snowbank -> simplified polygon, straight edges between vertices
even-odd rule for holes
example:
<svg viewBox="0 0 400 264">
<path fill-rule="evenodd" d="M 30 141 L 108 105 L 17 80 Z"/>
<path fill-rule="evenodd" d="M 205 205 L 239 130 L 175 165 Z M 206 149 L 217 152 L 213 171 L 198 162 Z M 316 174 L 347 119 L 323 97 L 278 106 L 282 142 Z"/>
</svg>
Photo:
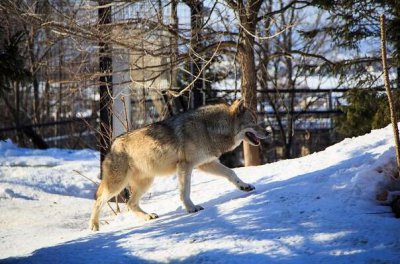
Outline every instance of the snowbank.
<svg viewBox="0 0 400 264">
<path fill-rule="evenodd" d="M 255 185 L 256 191 L 249 193 L 240 192 L 223 179 L 197 172 L 193 175 L 192 200 L 204 206 L 205 210 L 195 214 L 185 214 L 179 199 L 175 177 L 158 178 L 142 203 L 145 210 L 159 214 L 160 218 L 149 222 L 143 222 L 134 218 L 123 204 L 121 214 L 114 216 L 109 208 L 104 209 L 100 232 L 93 233 L 86 229 L 93 202 L 92 198 L 96 185 L 73 171 L 78 171 L 96 182 L 99 171 L 99 153 L 89 150 L 76 151 L 52 149 L 44 151 L 18 148 L 9 141 L 0 143 L 0 205 L 2 209 L 0 216 L 0 236 L 4 242 L 0 244 L 0 262 L 13 263 L 165 263 L 321 263 L 398 263 L 400 256 L 399 220 L 394 218 L 388 207 L 378 204 L 374 199 L 377 191 L 387 186 L 391 179 L 387 176 L 394 168 L 394 153 L 391 127 L 386 127 L 361 137 L 347 139 L 321 152 L 297 159 L 287 160 L 261 166 L 235 169 L 242 179 Z"/>
</svg>

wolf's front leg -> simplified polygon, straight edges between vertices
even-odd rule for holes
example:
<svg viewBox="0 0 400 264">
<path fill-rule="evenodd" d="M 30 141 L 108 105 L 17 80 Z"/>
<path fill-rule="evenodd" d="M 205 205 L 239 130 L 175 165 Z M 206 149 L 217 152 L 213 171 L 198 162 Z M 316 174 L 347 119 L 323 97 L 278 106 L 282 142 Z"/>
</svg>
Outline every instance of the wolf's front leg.
<svg viewBox="0 0 400 264">
<path fill-rule="evenodd" d="M 232 183 L 239 189 L 243 191 L 251 191 L 255 189 L 255 187 L 242 181 L 236 174 L 233 170 L 225 166 L 217 161 L 213 161 L 202 165 L 197 168 L 201 170 L 214 175 L 221 176 L 227 179 Z"/>
<path fill-rule="evenodd" d="M 180 197 L 184 205 L 186 210 L 188 213 L 192 213 L 197 212 L 204 209 L 204 208 L 198 205 L 194 205 L 190 198 L 191 178 L 191 174 L 193 169 L 194 168 L 185 162 L 180 162 L 182 163 L 178 163 L 177 170 L 179 185 L 180 193 Z"/>
</svg>

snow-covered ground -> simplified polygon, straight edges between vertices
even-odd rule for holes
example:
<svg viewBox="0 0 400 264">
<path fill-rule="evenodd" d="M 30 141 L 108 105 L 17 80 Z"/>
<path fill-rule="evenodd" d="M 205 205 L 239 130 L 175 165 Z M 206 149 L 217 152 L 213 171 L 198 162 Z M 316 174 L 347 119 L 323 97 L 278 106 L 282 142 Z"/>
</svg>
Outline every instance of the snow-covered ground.
<svg viewBox="0 0 400 264">
<path fill-rule="evenodd" d="M 158 178 L 149 193 L 143 198 L 143 208 L 148 211 L 158 213 L 161 218 L 147 222 L 138 221 L 122 204 L 122 213 L 116 217 L 106 205 L 99 232 L 92 232 L 87 229 L 95 186 L 92 182 L 74 171 L 75 169 L 96 182 L 99 172 L 99 153 L 88 150 L 75 151 L 52 149 L 44 151 L 18 148 L 9 141 L 0 143 L 0 263 L 7 263 L 251 263 L 400 263 L 400 220 L 393 217 L 388 206 L 379 205 L 375 200 L 376 189 L 384 186 L 388 180 L 387 176 L 394 167 L 394 153 L 391 128 L 387 127 L 358 138 L 348 139 L 325 150 L 302 158 L 278 162 L 261 166 L 235 169 L 242 179 L 255 185 L 257 191 L 244 193 L 236 189 L 225 180 L 198 172 L 194 173 L 192 196 L 194 202 L 202 205 L 206 209 L 195 214 L 185 214 L 179 199 L 175 177 Z"/>
</svg>

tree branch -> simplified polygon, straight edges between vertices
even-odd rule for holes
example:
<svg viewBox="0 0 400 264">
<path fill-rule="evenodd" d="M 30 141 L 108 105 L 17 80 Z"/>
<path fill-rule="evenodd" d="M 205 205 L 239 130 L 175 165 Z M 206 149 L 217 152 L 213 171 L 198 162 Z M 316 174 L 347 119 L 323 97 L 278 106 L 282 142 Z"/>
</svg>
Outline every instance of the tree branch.
<svg viewBox="0 0 400 264">
<path fill-rule="evenodd" d="M 288 4 L 280 9 L 270 12 L 264 14 L 256 19 L 257 22 L 261 21 L 261 20 L 269 18 L 277 14 L 285 12 L 285 11 L 294 6 L 297 4 L 303 4 L 303 6 L 295 9 L 299 9 L 304 8 L 312 4 L 312 2 L 306 1 L 297 0 L 293 0 Z"/>
</svg>

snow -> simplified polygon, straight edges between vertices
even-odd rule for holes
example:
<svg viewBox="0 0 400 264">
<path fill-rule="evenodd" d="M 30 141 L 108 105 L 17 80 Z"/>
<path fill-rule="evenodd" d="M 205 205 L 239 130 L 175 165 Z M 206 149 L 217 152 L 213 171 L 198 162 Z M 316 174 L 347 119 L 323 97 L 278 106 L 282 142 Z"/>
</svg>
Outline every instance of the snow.
<svg viewBox="0 0 400 264">
<path fill-rule="evenodd" d="M 255 185 L 256 191 L 249 193 L 243 193 L 223 179 L 195 171 L 193 176 L 192 200 L 206 209 L 195 214 L 187 214 L 180 205 L 176 177 L 160 177 L 143 199 L 143 208 L 149 212 L 156 212 L 161 218 L 147 222 L 136 219 L 122 203 L 121 212 L 116 217 L 108 207 L 104 207 L 99 232 L 88 231 L 88 222 L 93 202 L 92 198 L 96 186 L 92 181 L 98 182 L 99 166 L 99 153 L 89 150 L 63 150 L 59 149 L 39 150 L 18 148 L 10 141 L 0 142 L 0 240 L 0 263 L 279 263 L 398 263 L 400 258 L 400 221 L 393 216 L 388 206 L 383 206 L 375 201 L 376 192 L 389 185 L 394 186 L 389 175 L 395 170 L 394 153 L 391 127 L 386 127 L 363 136 L 345 140 L 320 152 L 301 158 L 283 161 L 256 167 L 239 168 L 235 170 L 243 180 Z M 80 175 L 76 171 L 80 172 L 91 180 Z"/>
</svg>

